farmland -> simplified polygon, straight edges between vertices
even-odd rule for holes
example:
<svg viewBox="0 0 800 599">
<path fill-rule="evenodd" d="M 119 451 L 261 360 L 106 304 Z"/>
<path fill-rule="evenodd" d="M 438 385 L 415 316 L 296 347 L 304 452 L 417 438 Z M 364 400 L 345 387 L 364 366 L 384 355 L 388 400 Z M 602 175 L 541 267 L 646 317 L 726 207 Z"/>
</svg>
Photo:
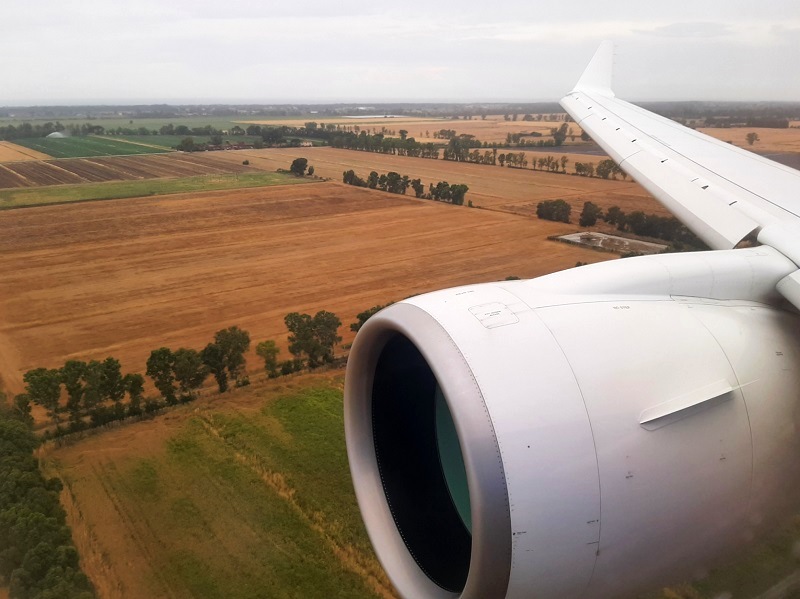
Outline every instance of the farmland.
<svg viewBox="0 0 800 599">
<path fill-rule="evenodd" d="M 84 137 L 42 138 L 16 139 L 15 144 L 58 158 L 68 158 L 81 157 L 126 155 L 156 153 L 164 153 L 165 149 L 103 136 L 88 136 Z"/>
<path fill-rule="evenodd" d="M 585 201 L 591 201 L 605 208 L 617 204 L 627 212 L 637 210 L 666 216 L 670 213 L 637 185 L 630 182 L 581 177 L 522 169 L 418 158 L 326 148 L 284 148 L 280 149 L 248 150 L 225 154 L 222 158 L 231 162 L 247 158 L 252 166 L 268 170 L 284 168 L 296 157 L 305 156 L 314 167 L 316 175 L 341 181 L 343 170 L 353 169 L 364 178 L 373 170 L 383 173 L 393 171 L 415 178 L 420 177 L 425 185 L 443 180 L 453 183 L 465 183 L 470 187 L 467 197 L 476 206 L 523 215 L 535 215 L 538 202 L 549 199 L 563 199 L 571 203 L 574 213 L 579 213 Z M 557 158 L 568 155 L 567 171 L 571 173 L 574 162 L 598 162 L 601 157 L 555 152 L 549 153 Z M 527 152 L 528 157 L 537 158 L 548 154 L 538 152 Z"/>
<path fill-rule="evenodd" d="M 0 141 L 0 163 L 5 162 L 25 161 L 36 160 L 44 160 L 50 158 L 49 155 L 21 146 L 5 141 Z"/>
<path fill-rule="evenodd" d="M 707 128 L 697 129 L 702 133 L 733 144 L 751 151 L 762 153 L 800 153 L 800 129 L 796 128 L 773 129 L 746 127 L 738 127 L 734 128 Z M 755 142 L 751 147 L 746 140 L 747 133 L 755 132 L 759 137 L 759 141 Z"/>
<path fill-rule="evenodd" d="M 165 155 L 126 157 L 100 157 L 89 159 L 69 159 L 0 164 L 0 189 L 107 182 L 112 181 L 130 181 L 171 177 L 187 177 L 210 174 L 221 174 L 247 172 L 253 170 L 241 164 L 242 160 L 237 161 L 225 160 L 213 155 L 172 153 Z"/>
<path fill-rule="evenodd" d="M 20 189 L 0 190 L 0 210 L 11 209 L 29 206 L 39 206 L 88 201 L 116 199 L 194 192 L 201 192 L 250 188 L 278 185 L 290 185 L 315 182 L 314 180 L 302 179 L 290 174 L 256 171 L 228 174 L 202 175 L 178 178 L 123 181 L 78 185 L 67 185 Z"/>
<path fill-rule="evenodd" d="M 217 329 L 236 324 L 250 331 L 255 339 L 275 339 L 285 348 L 284 316 L 291 311 L 310 312 L 325 309 L 338 314 L 344 323 L 354 322 L 356 314 L 368 307 L 446 286 L 502 279 L 510 275 L 530 277 L 588 262 L 610 259 L 610 255 L 546 240 L 547 236 L 575 231 L 575 227 L 502 213 L 447 205 L 331 183 L 247 189 L 12 210 L 0 213 L 0 252 L 4 256 L 0 269 L 0 375 L 9 392 L 22 391 L 21 373 L 39 366 L 56 367 L 69 358 L 118 357 L 127 371 L 142 371 L 150 350 L 162 346 L 202 347 Z M 346 343 L 351 337 L 346 326 L 341 329 Z"/>
<path fill-rule="evenodd" d="M 342 373 L 296 378 L 284 384 L 232 392 L 223 402 L 202 400 L 189 408 L 181 408 L 153 422 L 137 423 L 56 451 L 48 457 L 48 471 L 61 475 L 67 487 L 62 495 L 85 567 L 103 598 L 194 597 L 198 598 L 331 597 L 357 599 L 394 597 L 391 585 L 374 557 L 362 525 L 351 486 L 344 449 L 341 401 Z"/>
<path fill-rule="evenodd" d="M 190 135 L 124 135 L 120 136 L 114 135 L 109 139 L 124 141 L 130 143 L 142 144 L 171 151 L 187 137 L 191 137 L 196 144 L 206 144 L 211 143 L 211 136 L 207 135 Z M 236 143 L 253 144 L 256 140 L 260 140 L 260 137 L 250 136 L 245 135 L 241 136 L 221 135 L 223 144 L 227 143 L 236 144 Z"/>
<path fill-rule="evenodd" d="M 92 199 L 77 192 L 98 198 L 186 191 L 190 193 L 0 212 L 0 385 L 12 393 L 22 391 L 21 373 L 38 366 L 59 367 L 66 359 L 121 358 L 123 370 L 142 372 L 149 351 L 160 346 L 201 348 L 219 328 L 237 324 L 250 332 L 254 342 L 274 338 L 287 358 L 285 313 L 330 310 L 341 317 L 343 344 L 353 340 L 347 325 L 365 308 L 441 287 L 502 279 L 510 275 L 529 277 L 614 256 L 545 240 L 548 236 L 574 232 L 578 226 L 531 219 L 539 200 L 562 198 L 573 204 L 573 217 L 585 201 L 660 214 L 668 214 L 635 184 L 534 171 L 323 148 L 298 148 L 64 160 L 0 167 L 30 183 L 0 192 L 0 201 Z M 60 475 L 67 485 L 62 497 L 84 563 L 101 597 L 251 597 L 280 596 L 393 597 L 391 587 L 374 558 L 360 522 L 348 476 L 342 435 L 340 370 L 264 382 L 253 351 L 248 356 L 253 386 L 221 396 L 206 392 L 199 401 L 145 422 L 126 425 L 42 454 L 48 473 Z M 468 198 L 485 210 L 470 209 L 342 185 L 341 172 L 352 167 L 361 175 L 392 170 L 430 182 L 468 183 Z M 212 185 L 252 179 L 254 184 L 308 181 L 274 173 L 304 155 L 328 183 L 211 191 Z M 703 583 L 708 592 L 740 587 L 755 591 L 758 586 L 728 571 Z M 49 184 L 53 167 L 80 177 L 80 185 Z M 569 154 L 568 171 L 575 161 L 596 161 L 600 158 Z"/>
<path fill-rule="evenodd" d="M 486 120 L 476 117 L 471 120 L 440 118 L 422 118 L 408 117 L 386 118 L 381 117 L 371 118 L 333 118 L 321 116 L 313 118 L 250 120 L 245 123 L 277 126 L 302 127 L 306 122 L 313 121 L 320 123 L 351 127 L 355 127 L 372 132 L 381 132 L 383 128 L 393 131 L 393 136 L 398 136 L 401 129 L 408 131 L 408 135 L 423 143 L 447 141 L 434 138 L 433 133 L 443 129 L 455 131 L 457 135 L 463 134 L 472 135 L 482 142 L 495 143 L 504 143 L 508 134 L 537 132 L 542 135 L 541 139 L 551 138 L 550 129 L 559 127 L 564 121 L 522 121 L 521 117 L 516 121 L 504 119 L 504 115 L 487 115 Z M 576 143 L 584 143 L 580 140 L 581 128 L 572 122 Z M 571 137 L 566 142 L 571 143 Z"/>
</svg>

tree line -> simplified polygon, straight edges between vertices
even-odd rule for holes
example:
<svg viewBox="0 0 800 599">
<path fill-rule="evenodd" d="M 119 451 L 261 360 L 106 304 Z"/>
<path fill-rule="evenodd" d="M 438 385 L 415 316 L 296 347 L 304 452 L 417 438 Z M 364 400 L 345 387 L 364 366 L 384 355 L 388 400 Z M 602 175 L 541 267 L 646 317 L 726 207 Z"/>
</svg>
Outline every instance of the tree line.
<svg viewBox="0 0 800 599">
<path fill-rule="evenodd" d="M 0 584 L 8 585 L 12 599 L 91 599 L 95 596 L 88 578 L 80 571 L 78 557 L 58 499 L 62 486 L 60 480 L 43 478 L 32 453 L 40 442 L 32 431 L 31 402 L 44 406 L 56 426 L 57 435 L 159 410 L 165 406 L 191 401 L 207 376 L 213 375 L 221 393 L 231 387 L 249 384 L 245 371 L 245 354 L 250 346 L 250 336 L 246 331 L 234 326 L 217 332 L 213 340 L 201 351 L 183 348 L 174 351 L 164 347 L 152 351 L 147 362 L 147 373 L 163 399 L 143 398 L 144 379 L 141 374 L 122 374 L 119 361 L 112 357 L 102 361 L 69 360 L 59 369 L 36 368 L 25 373 L 26 392 L 16 396 L 11 404 L 0 392 L 0 550 Z M 260 342 L 255 351 L 264 361 L 265 372 L 270 378 L 332 362 L 334 346 L 342 340 L 337 334 L 341 323 L 334 313 L 321 311 L 313 316 L 294 312 L 285 316 L 290 352 L 294 357 L 282 363 L 278 361 L 279 350 L 273 340 Z M 373 308 L 358 315 L 351 327 L 359 327 L 377 310 Z M 64 429 L 60 426 L 64 412 L 68 414 L 69 426 Z M 62 387 L 68 398 L 64 406 L 61 401 Z"/>
<path fill-rule="evenodd" d="M 444 180 L 435 184 L 431 183 L 426 194 L 424 185 L 419 178 L 411 179 L 406 175 L 402 175 L 393 171 L 380 175 L 375 171 L 371 171 L 367 179 L 362 179 L 351 169 L 343 172 L 343 180 L 345 184 L 385 191 L 404 195 L 410 186 L 414 192 L 416 198 L 436 200 L 460 205 L 464 204 L 466 194 L 469 188 L 466 184 L 450 184 Z"/>
<path fill-rule="evenodd" d="M 605 212 L 598 206 L 592 202 L 586 201 L 579 217 L 579 226 L 584 227 L 594 226 L 599 219 L 623 232 L 630 232 L 638 236 L 655 238 L 670 242 L 677 246 L 701 249 L 707 249 L 705 245 L 701 240 L 676 218 L 662 216 L 636 211 L 627 214 L 617 206 L 611 206 Z M 537 218 L 559 222 L 570 223 L 571 209 L 570 204 L 562 199 L 540 201 L 537 206 Z"/>
<path fill-rule="evenodd" d="M 8 586 L 10 599 L 93 599 L 95 595 L 91 583 L 79 567 L 79 557 L 66 522 L 66 513 L 58 500 L 63 485 L 58 478 L 44 479 L 33 453 L 40 443 L 32 430 L 33 421 L 28 410 L 22 409 L 16 402 L 9 406 L 4 395 L 0 393 L 0 497 L 0 584 Z"/>
<path fill-rule="evenodd" d="M 249 333 L 236 326 L 216 331 L 213 340 L 201 350 L 181 347 L 175 351 L 165 346 L 152 350 L 146 364 L 146 373 L 161 397 L 144 397 L 145 379 L 140 373 L 123 374 L 119 360 L 111 356 L 102 361 L 67 360 L 61 368 L 35 368 L 24 373 L 25 392 L 15 396 L 12 409 L 30 420 L 31 404 L 42 405 L 56 429 L 53 434 L 57 436 L 107 424 L 130 417 L 139 417 L 157 412 L 165 407 L 193 401 L 209 376 L 213 377 L 219 392 L 224 393 L 232 387 L 246 386 L 250 382 L 246 372 L 246 354 L 252 345 Z M 265 375 L 271 378 L 334 362 L 334 346 L 342 340 L 338 333 L 341 322 L 335 314 L 322 310 L 313 315 L 294 312 L 286 315 L 284 321 L 288 331 L 288 348 L 292 358 L 278 361 L 279 349 L 273 340 L 262 341 L 256 347 L 256 354 L 264 360 Z"/>
</svg>

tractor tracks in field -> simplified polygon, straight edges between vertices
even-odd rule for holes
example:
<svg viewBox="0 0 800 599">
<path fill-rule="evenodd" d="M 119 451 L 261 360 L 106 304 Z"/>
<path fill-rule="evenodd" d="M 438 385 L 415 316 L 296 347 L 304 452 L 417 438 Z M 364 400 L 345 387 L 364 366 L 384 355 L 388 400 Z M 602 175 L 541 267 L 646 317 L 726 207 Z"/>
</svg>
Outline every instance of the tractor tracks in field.
<svg viewBox="0 0 800 599">
<path fill-rule="evenodd" d="M 207 434 L 215 440 L 223 444 L 232 452 L 235 459 L 254 473 L 276 494 L 280 497 L 305 524 L 319 535 L 344 568 L 359 577 L 370 590 L 383 599 L 397 599 L 388 579 L 375 559 L 365 555 L 355 547 L 336 538 L 331 526 L 327 523 L 323 514 L 307 510 L 297 498 L 297 492 L 287 481 L 283 474 L 267 468 L 259 456 L 247 446 L 233 441 L 222 434 L 222 429 L 214 423 L 213 417 L 201 413 L 199 420 Z"/>
</svg>

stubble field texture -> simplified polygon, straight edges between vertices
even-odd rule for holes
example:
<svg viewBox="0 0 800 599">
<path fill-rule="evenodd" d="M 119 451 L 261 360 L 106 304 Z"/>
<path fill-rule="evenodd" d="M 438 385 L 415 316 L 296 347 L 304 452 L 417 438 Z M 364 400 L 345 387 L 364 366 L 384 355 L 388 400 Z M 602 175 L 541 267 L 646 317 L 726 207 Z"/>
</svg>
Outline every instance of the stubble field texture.
<svg viewBox="0 0 800 599">
<path fill-rule="evenodd" d="M 67 359 L 118 357 L 127 371 L 143 371 L 148 352 L 161 346 L 202 348 L 218 329 L 237 324 L 249 331 L 255 340 L 275 339 L 285 348 L 286 329 L 282 318 L 290 312 L 332 311 L 341 317 L 345 343 L 351 338 L 347 325 L 365 308 L 443 287 L 502 279 L 509 275 L 532 277 L 587 262 L 609 259 L 610 255 L 546 240 L 548 236 L 574 231 L 577 227 L 498 212 L 458 207 L 330 182 L 313 184 L 165 196 L 3 211 L 0 215 L 0 255 L 0 358 L 2 382 L 10 392 L 22 392 L 22 373 L 36 367 L 58 367 Z"/>
<path fill-rule="evenodd" d="M 527 216 L 535 216 L 538 202 L 550 199 L 564 199 L 572 205 L 575 218 L 586 201 L 591 201 L 604 208 L 617 205 L 627 212 L 636 210 L 666 216 L 671 214 L 639 186 L 631 181 L 607 180 L 523 169 L 449 161 L 407 157 L 392 155 L 321 147 L 317 148 L 291 148 L 251 150 L 224 153 L 223 158 L 230 161 L 248 160 L 252 166 L 266 170 L 285 168 L 295 157 L 304 156 L 314 166 L 316 175 L 341 182 L 343 171 L 351 169 L 364 179 L 374 170 L 380 174 L 392 171 L 414 178 L 421 178 L 425 186 L 442 181 L 467 184 L 469 188 L 466 198 L 476 206 Z M 531 152 L 525 154 L 531 158 L 551 155 L 555 158 L 568 156 L 567 173 L 573 172 L 574 161 L 597 163 L 602 158 L 556 151 L 543 154 Z"/>
</svg>

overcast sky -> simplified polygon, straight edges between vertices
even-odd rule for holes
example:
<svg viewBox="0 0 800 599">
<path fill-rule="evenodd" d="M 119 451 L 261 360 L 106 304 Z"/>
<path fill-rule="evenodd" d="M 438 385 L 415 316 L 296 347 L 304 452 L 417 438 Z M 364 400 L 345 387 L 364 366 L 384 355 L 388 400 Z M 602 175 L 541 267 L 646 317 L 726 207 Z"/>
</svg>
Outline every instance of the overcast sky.
<svg viewBox="0 0 800 599">
<path fill-rule="evenodd" d="M 713 100 L 800 100 L 800 0 L 620 0 L 517 1 L 427 0 L 384 1 L 337 0 L 3 0 L 0 9 L 0 53 L 3 74 L 0 105 L 75 103 L 231 102 L 526 101 L 555 100 L 570 90 L 601 40 L 610 39 L 616 43 L 615 92 L 630 100 L 690 99 Z"/>
</svg>

